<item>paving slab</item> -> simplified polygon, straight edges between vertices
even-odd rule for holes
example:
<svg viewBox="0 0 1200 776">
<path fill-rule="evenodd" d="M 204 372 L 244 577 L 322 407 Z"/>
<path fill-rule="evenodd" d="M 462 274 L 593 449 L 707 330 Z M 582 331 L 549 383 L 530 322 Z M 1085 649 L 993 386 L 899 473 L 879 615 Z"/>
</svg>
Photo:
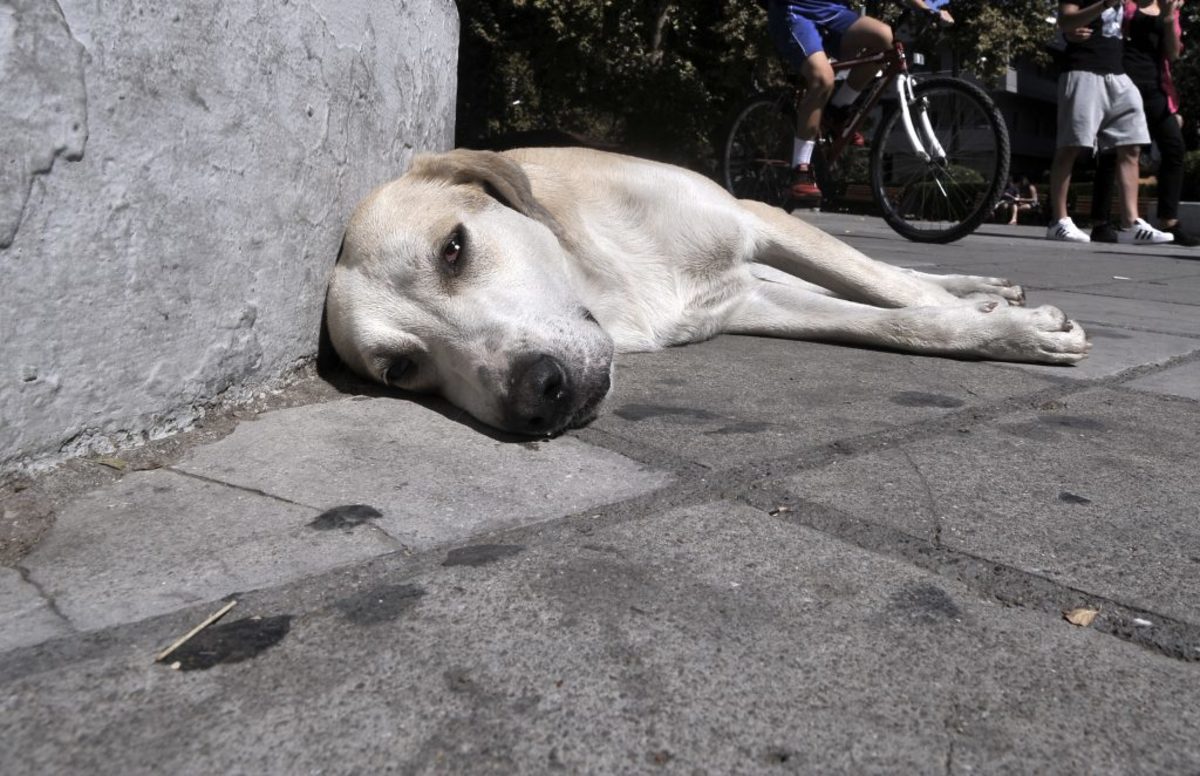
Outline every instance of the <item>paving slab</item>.
<svg viewBox="0 0 1200 776">
<path fill-rule="evenodd" d="M 1117 281 L 1096 284 L 1083 287 L 1088 293 L 1106 294 L 1149 302 L 1200 306 L 1200 262 L 1193 262 L 1197 267 L 1196 273 L 1186 275 L 1179 274 L 1168 277 L 1158 277 L 1137 282 Z"/>
<path fill-rule="evenodd" d="M 901 239 L 879 218 L 819 213 L 806 215 L 806 220 L 850 243 L 874 258 L 891 263 L 917 267 L 928 271 L 961 272 L 1007 277 L 1030 288 L 1070 288 L 1110 284 L 1119 289 L 1131 281 L 1161 281 L 1182 278 L 1200 278 L 1200 249 L 1174 247 L 1150 251 L 1112 244 L 1077 245 L 1045 241 L 1043 228 L 985 224 L 975 233 L 961 240 L 945 245 L 911 243 Z M 1165 301 L 1189 302 L 1186 298 Z"/>
<path fill-rule="evenodd" d="M 1068 398 L 1042 409 L 1005 415 L 985 427 L 917 441 L 797 474 L 786 481 L 799 498 L 896 528 L 929 541 L 1056 580 L 1061 584 L 1194 623 L 1200 622 L 1200 531 L 1195 520 L 1200 499 L 1200 408 L 1126 391 L 1095 390 Z"/>
<path fill-rule="evenodd" d="M 1181 277 L 1190 279 L 1194 263 L 1165 259 L 1150 261 L 1118 254 L 1089 252 L 1085 250 L 1067 255 L 1048 255 L 1043 250 L 1010 257 L 981 255 L 973 251 L 959 255 L 941 257 L 938 271 L 1006 277 L 1034 292 L 1046 289 L 1093 291 L 1118 296 L 1133 294 L 1135 285 L 1159 282 L 1173 282 Z M 1030 303 L 1039 303 L 1033 298 Z"/>
<path fill-rule="evenodd" d="M 277 584 L 399 549 L 402 545 L 367 524 L 355 529 L 324 530 L 315 524 L 317 510 L 163 470 L 130 474 L 111 486 L 90 493 L 62 510 L 47 538 L 22 562 L 31 577 L 75 628 L 86 631 L 145 618 L 248 589 Z"/>
<path fill-rule="evenodd" d="M 649 493 L 670 483 L 672 476 L 568 436 L 553 440 L 501 439 L 460 420 L 462 413 L 451 408 L 450 416 L 422 404 L 401 399 L 361 397 L 264 414 L 217 443 L 199 449 L 177 466 L 179 470 L 248 488 L 321 509 L 347 504 L 363 504 L 382 513 L 374 523 L 410 548 L 424 548 L 477 533 L 546 520 Z"/>
<path fill-rule="evenodd" d="M 1045 243 L 1032 228 L 989 228 L 949 247 L 902 242 L 877 219 L 836 220 L 868 254 L 937 271 L 994 271 L 1032 287 L 1031 304 L 1067 300 L 1086 317 L 1096 348 L 1081 368 L 1028 368 L 739 336 L 619 361 L 615 395 L 596 424 L 551 440 L 515 440 L 484 429 L 445 403 L 384 396 L 350 381 L 307 395 L 323 402 L 258 416 L 218 442 L 135 459 L 172 470 L 106 472 L 89 493 L 31 484 L 19 515 L 35 551 L 12 545 L 0 581 L 0 773 L 536 773 L 979 772 L 1200 773 L 1200 550 L 1196 380 L 1196 304 L 1158 301 L 1159 284 L 1200 277 L 1200 262 Z M 178 671 L 150 659 L 236 591 L 240 606 L 176 653 Z M 1104 610 L 1090 628 L 1068 625 L 1061 609 L 1096 601 Z M 1132 281 L 1112 281 L 1119 266 L 1147 268 Z M 1128 293 L 1091 287 L 1130 282 Z"/>
<path fill-rule="evenodd" d="M 0 567 L 0 652 L 41 643 L 50 639 L 71 634 L 73 630 L 68 622 L 53 610 L 48 600 L 15 569 Z"/>
<path fill-rule="evenodd" d="M 1086 325 L 1096 324 L 1111 327 L 1127 328 L 1194 337 L 1200 341 L 1200 305 L 1174 304 L 1163 302 L 1148 304 L 1141 299 L 1068 291 L 1042 291 L 1037 294 L 1037 303 L 1055 305 L 1066 311 L 1070 311 L 1070 317 Z M 1200 288 L 1195 297 L 1200 302 Z"/>
<path fill-rule="evenodd" d="M 0 714 L 7 721 L 0 768 L 6 774 L 87 772 L 274 773 L 336 772 L 465 773 L 889 773 L 940 772 L 1190 773 L 1200 766 L 1200 664 L 1173 660 L 1066 621 L 980 597 L 964 587 L 742 505 L 713 502 L 627 520 L 545 525 L 506 537 L 517 549 L 481 565 L 438 565 L 442 552 L 417 571 L 381 560 L 367 569 L 327 576 L 318 584 L 268 591 L 246 600 L 248 617 L 225 627 L 227 636 L 271 623 L 272 645 L 224 650 L 211 668 L 175 671 L 144 659 L 151 644 L 170 636 L 173 619 L 123 630 L 82 653 L 40 651 L 22 672 L 0 663 Z M 311 608 L 311 590 L 322 590 L 334 600 Z"/>
<path fill-rule="evenodd" d="M 998 368 L 1016 370 L 1072 380 L 1087 381 L 1114 376 L 1131 369 L 1162 364 L 1200 351 L 1200 339 L 1137 330 L 1096 325 L 1086 325 L 1085 330 L 1093 346 L 1087 358 L 1067 370 L 1052 365 L 992 362 Z"/>
<path fill-rule="evenodd" d="M 1192 399 L 1200 401 L 1200 362 L 1194 361 L 1189 363 L 1161 371 L 1157 373 L 1129 381 L 1126 386 L 1137 390 Z"/>
<path fill-rule="evenodd" d="M 1046 388 L 1074 367 L 1060 367 L 1041 376 L 988 369 L 977 362 L 932 358 L 858 348 L 764 338 L 724 336 L 705 343 L 653 353 L 623 356 L 618 363 L 615 391 L 604 414 L 592 425 L 617 437 L 667 450 L 714 469 L 782 455 L 843 438 L 904 427 L 937 418 L 956 410 Z"/>
</svg>

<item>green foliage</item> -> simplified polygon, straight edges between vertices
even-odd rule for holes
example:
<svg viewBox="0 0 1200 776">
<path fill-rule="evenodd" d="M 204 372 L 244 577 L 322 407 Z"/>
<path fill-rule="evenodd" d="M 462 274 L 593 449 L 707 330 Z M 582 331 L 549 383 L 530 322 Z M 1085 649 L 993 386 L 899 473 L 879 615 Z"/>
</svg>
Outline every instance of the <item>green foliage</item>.
<svg viewBox="0 0 1200 776">
<path fill-rule="evenodd" d="M 459 144 L 471 145 L 504 133 L 549 129 L 563 130 L 660 159 L 711 169 L 715 168 L 715 140 L 732 105 L 752 92 L 754 72 L 775 58 L 765 34 L 765 14 L 750 0 L 714 2 L 675 2 L 663 0 L 459 0 L 463 28 L 459 72 Z"/>
<path fill-rule="evenodd" d="M 978 170 L 974 168 L 962 165 L 951 165 L 948 171 L 950 179 L 960 184 L 983 184 L 987 182 L 983 174 Z"/>
<path fill-rule="evenodd" d="M 951 0 L 947 8 L 955 19 L 955 24 L 947 28 L 930 27 L 916 43 L 927 51 L 936 38 L 944 42 L 956 53 L 960 68 L 986 81 L 994 81 L 1004 75 L 1009 62 L 1024 57 L 1044 66 L 1050 64 L 1050 56 L 1046 47 L 1054 35 L 1054 26 L 1045 20 L 1057 14 L 1058 0 Z M 868 0 L 866 7 L 869 14 L 894 24 L 908 5 L 892 0 Z"/>
<path fill-rule="evenodd" d="M 1184 54 L 1181 60 L 1172 65 L 1172 76 L 1181 99 L 1180 113 L 1184 119 L 1183 132 L 1189 148 L 1194 149 L 1200 144 L 1200 5 L 1192 1 L 1182 6 L 1180 19 L 1184 34 Z M 1200 199 L 1200 183 L 1196 176 L 1197 170 L 1194 165 L 1185 177 L 1185 188 L 1191 188 L 1192 195 L 1185 194 L 1183 198 L 1191 200 Z"/>
<path fill-rule="evenodd" d="M 753 0 L 458 0 L 462 29 L 459 71 L 458 144 L 478 146 L 499 135 L 540 130 L 561 130 L 637 153 L 714 173 L 722 133 L 734 108 L 758 86 L 780 82 L 784 70 L 765 32 L 765 14 Z M 1045 63 L 1053 26 L 1044 20 L 1056 12 L 1056 0 L 952 0 L 950 8 L 958 24 L 937 33 L 956 51 L 961 69 L 988 80 L 1000 76 L 1011 59 L 1026 56 Z M 1200 74 L 1187 62 L 1179 68 L 1182 94 L 1200 94 Z M 870 0 L 866 12 L 893 21 L 903 6 L 894 0 Z"/>
<path fill-rule="evenodd" d="M 985 80 L 994 80 L 1003 75 L 1009 62 L 1025 57 L 1043 66 L 1050 64 L 1050 57 L 1046 46 L 1054 36 L 1054 26 L 1045 19 L 1057 15 L 1057 2 L 1045 0 L 953 0 L 950 7 L 956 19 L 955 26 L 946 31 L 947 40 L 960 57 L 966 69 L 971 70 Z"/>
</svg>

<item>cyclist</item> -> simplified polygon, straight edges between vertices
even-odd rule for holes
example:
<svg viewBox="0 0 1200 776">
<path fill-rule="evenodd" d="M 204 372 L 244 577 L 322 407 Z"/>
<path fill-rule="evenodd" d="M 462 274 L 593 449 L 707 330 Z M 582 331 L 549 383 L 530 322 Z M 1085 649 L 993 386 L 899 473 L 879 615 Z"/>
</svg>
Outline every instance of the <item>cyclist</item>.
<svg viewBox="0 0 1200 776">
<path fill-rule="evenodd" d="M 852 69 L 842 87 L 834 94 L 835 81 L 830 59 L 882 52 L 893 45 L 893 31 L 886 23 L 869 16 L 860 16 L 838 0 L 767 0 L 768 28 L 774 43 L 785 60 L 806 81 L 806 89 L 796 105 L 796 132 L 793 146 L 792 165 L 794 173 L 790 196 L 795 204 L 818 204 L 821 197 L 811 166 L 811 157 L 820 133 L 822 113 L 828 100 L 831 123 L 835 128 L 844 123 L 850 107 L 878 70 L 878 64 L 866 64 Z M 934 9 L 926 0 L 905 0 L 912 8 L 937 15 L 942 24 L 953 24 L 953 18 L 947 11 Z"/>
</svg>

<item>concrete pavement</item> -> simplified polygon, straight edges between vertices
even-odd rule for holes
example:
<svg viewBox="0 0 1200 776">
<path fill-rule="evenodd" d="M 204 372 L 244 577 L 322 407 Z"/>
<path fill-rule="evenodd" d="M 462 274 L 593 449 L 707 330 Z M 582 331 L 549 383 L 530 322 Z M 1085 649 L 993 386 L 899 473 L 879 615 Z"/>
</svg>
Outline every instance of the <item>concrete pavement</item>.
<svg viewBox="0 0 1200 776">
<path fill-rule="evenodd" d="M 1026 285 L 1031 304 L 1056 303 L 1087 327 L 1095 348 L 1082 366 L 1062 368 L 960 361 L 739 336 L 619 361 L 615 393 L 598 422 L 552 441 L 513 440 L 478 427 L 446 404 L 393 397 L 346 379 L 304 381 L 256 409 L 213 415 L 203 429 L 98 462 L 81 461 L 5 488 L 0 541 L 0 769 L 3 773 L 618 773 L 931 772 L 1200 773 L 1200 454 L 1200 250 L 1048 244 L 1035 228 L 992 225 L 949 247 L 909 244 L 873 218 L 809 213 L 808 219 L 878 258 L 927 271 L 1005 275 Z M 162 664 L 153 655 L 231 598 L 239 605 Z M 1079 607 L 1100 612 L 1089 626 L 1070 625 L 1061 613 Z"/>
</svg>

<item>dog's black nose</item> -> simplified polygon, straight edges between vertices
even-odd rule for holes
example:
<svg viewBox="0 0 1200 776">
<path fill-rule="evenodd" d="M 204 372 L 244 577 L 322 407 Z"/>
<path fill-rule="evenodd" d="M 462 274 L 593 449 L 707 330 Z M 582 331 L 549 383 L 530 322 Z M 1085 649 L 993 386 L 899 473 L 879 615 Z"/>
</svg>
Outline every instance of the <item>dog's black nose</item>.
<svg viewBox="0 0 1200 776">
<path fill-rule="evenodd" d="M 542 354 L 529 357 L 514 365 L 512 372 L 513 378 L 509 406 L 510 428 L 515 431 L 531 434 L 551 433 L 560 429 L 566 423 L 572 402 L 572 388 L 566 371 L 561 362 L 552 356 Z"/>
</svg>

